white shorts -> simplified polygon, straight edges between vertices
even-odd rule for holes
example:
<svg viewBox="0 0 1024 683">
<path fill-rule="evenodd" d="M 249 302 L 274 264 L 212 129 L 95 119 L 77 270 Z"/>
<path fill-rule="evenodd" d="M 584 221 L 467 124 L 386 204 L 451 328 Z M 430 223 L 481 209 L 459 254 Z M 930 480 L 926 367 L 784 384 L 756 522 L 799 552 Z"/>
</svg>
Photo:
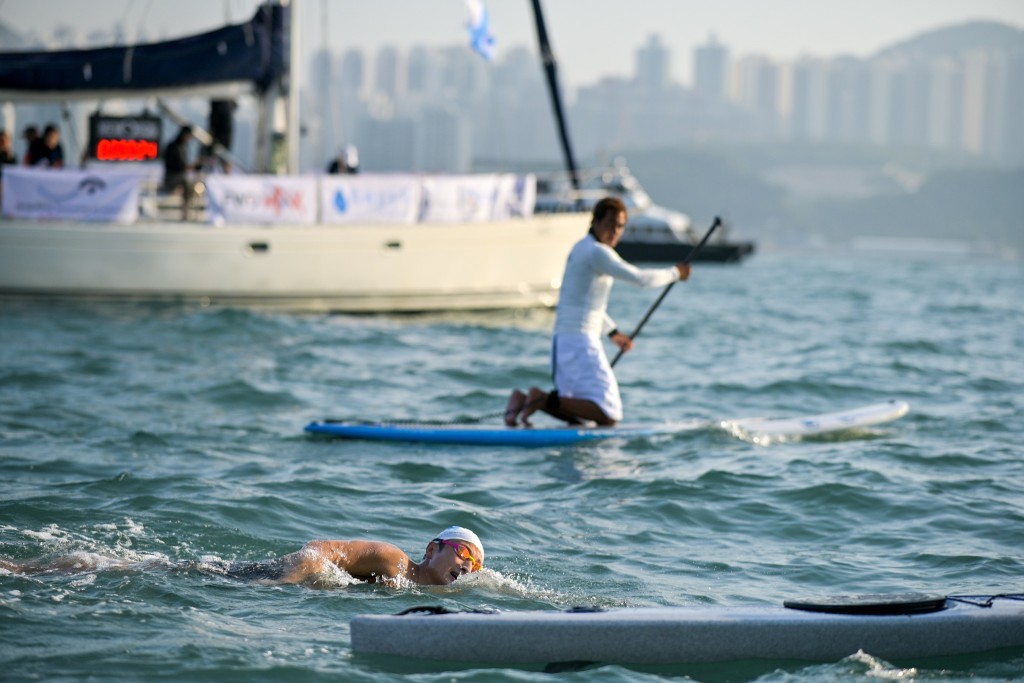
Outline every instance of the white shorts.
<svg viewBox="0 0 1024 683">
<path fill-rule="evenodd" d="M 577 398 L 589 400 L 597 404 L 611 420 L 620 421 L 623 416 L 621 398 L 617 382 L 600 340 L 582 333 L 556 334 L 552 344 L 552 363 L 554 384 L 560 396 L 568 398 Z"/>
</svg>

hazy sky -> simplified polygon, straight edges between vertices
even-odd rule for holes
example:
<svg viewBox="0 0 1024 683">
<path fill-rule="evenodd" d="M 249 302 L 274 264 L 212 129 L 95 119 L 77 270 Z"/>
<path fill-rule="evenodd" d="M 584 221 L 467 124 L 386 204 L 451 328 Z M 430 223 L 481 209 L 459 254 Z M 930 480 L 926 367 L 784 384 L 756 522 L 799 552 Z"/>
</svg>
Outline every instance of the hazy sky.
<svg viewBox="0 0 1024 683">
<path fill-rule="evenodd" d="M 736 54 L 763 54 L 783 61 L 804 54 L 826 57 L 842 53 L 865 57 L 886 45 L 919 32 L 973 19 L 1000 20 L 1024 29 L 1024 0 L 543 0 L 547 24 L 565 85 L 574 86 L 593 82 L 601 75 L 630 75 L 633 70 L 635 49 L 655 32 L 672 52 L 672 80 L 690 83 L 692 48 L 713 33 Z M 298 0 L 303 22 L 303 40 L 307 50 L 327 44 L 339 52 L 350 47 L 372 49 L 388 43 L 405 49 L 415 44 L 442 45 L 466 43 L 464 0 Z M 143 25 L 151 40 L 207 30 L 227 21 L 238 22 L 252 15 L 258 0 L 0 0 L 0 20 L 18 30 L 30 30 L 47 37 L 58 22 L 75 26 L 84 35 L 123 20 L 130 35 Z M 499 53 L 503 47 L 535 44 L 530 0 L 486 0 Z"/>
</svg>

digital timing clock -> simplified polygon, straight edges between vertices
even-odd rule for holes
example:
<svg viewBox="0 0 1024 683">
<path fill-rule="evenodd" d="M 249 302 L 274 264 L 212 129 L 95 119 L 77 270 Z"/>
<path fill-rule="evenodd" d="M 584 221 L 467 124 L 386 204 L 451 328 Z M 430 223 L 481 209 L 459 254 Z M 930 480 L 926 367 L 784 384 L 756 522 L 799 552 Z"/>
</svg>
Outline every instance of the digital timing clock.
<svg viewBox="0 0 1024 683">
<path fill-rule="evenodd" d="M 89 151 L 92 158 L 101 161 L 151 161 L 159 158 L 162 123 L 161 118 L 146 115 L 134 116 L 113 116 L 94 114 L 90 116 L 90 134 Z"/>
</svg>

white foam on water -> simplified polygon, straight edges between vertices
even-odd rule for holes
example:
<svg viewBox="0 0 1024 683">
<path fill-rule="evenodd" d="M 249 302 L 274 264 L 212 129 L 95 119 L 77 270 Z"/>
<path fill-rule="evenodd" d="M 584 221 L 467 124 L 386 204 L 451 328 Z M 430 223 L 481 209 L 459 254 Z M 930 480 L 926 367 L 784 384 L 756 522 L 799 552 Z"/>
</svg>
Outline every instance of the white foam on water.
<svg viewBox="0 0 1024 683">
<path fill-rule="evenodd" d="M 873 678 L 877 678 L 885 680 L 902 680 L 916 677 L 918 672 L 917 668 L 912 668 L 902 669 L 891 665 L 884 661 L 864 652 L 863 650 L 859 650 L 858 652 L 846 658 L 846 661 L 856 662 L 867 667 L 865 675 Z"/>
<path fill-rule="evenodd" d="M 55 524 L 51 524 L 38 531 L 27 529 L 20 531 L 23 535 L 38 541 L 45 542 L 64 539 L 69 535 Z"/>
<path fill-rule="evenodd" d="M 77 587 L 81 587 L 90 585 L 94 583 L 97 578 L 97 574 L 93 573 L 89 573 L 82 577 L 71 582 L 71 586 Z"/>
</svg>

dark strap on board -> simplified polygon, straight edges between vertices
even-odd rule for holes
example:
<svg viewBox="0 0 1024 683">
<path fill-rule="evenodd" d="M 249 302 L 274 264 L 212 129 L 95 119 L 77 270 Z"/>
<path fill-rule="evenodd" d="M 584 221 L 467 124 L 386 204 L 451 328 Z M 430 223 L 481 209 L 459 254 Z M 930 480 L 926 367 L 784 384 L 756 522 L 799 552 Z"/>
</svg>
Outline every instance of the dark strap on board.
<svg viewBox="0 0 1024 683">
<path fill-rule="evenodd" d="M 564 612 L 569 613 L 598 613 L 607 611 L 605 608 L 592 605 L 578 605 L 565 609 Z"/>
<path fill-rule="evenodd" d="M 872 615 L 876 616 L 924 614 L 941 611 L 947 607 L 947 596 L 930 595 L 915 593 L 904 593 L 902 594 L 876 594 L 845 596 L 835 596 L 819 599 L 797 600 L 787 600 L 783 602 L 784 607 L 795 610 L 833 614 Z"/>
<path fill-rule="evenodd" d="M 457 613 L 460 610 L 451 610 L 443 606 L 437 605 L 432 605 L 428 606 L 417 606 L 411 607 L 396 614 L 395 616 L 401 616 L 413 614 L 428 614 L 432 615 Z"/>
<path fill-rule="evenodd" d="M 444 606 L 438 605 L 428 605 L 426 606 L 414 606 L 395 614 L 394 616 L 417 615 L 432 615 L 455 614 L 496 614 L 498 610 L 486 609 L 475 610 L 469 609 L 450 609 Z"/>
</svg>

